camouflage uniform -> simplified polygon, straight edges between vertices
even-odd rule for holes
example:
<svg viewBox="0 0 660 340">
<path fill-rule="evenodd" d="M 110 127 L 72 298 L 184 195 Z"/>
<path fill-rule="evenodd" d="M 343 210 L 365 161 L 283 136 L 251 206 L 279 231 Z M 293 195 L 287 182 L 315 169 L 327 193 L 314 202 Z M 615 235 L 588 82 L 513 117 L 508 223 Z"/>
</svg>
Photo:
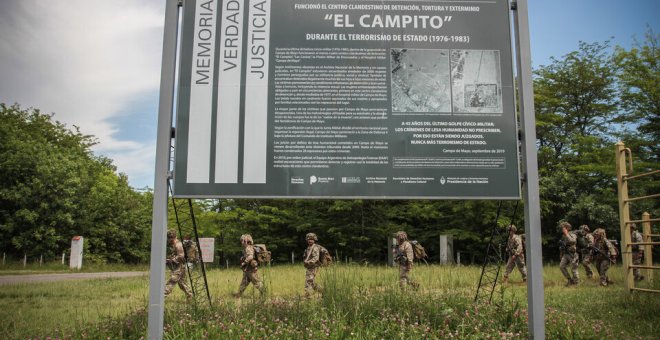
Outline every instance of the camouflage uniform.
<svg viewBox="0 0 660 340">
<path fill-rule="evenodd" d="M 407 235 L 404 231 L 397 232 L 397 241 L 398 245 L 396 248 L 396 260 L 399 264 L 399 285 L 401 289 L 405 289 L 409 285 L 417 288 L 419 285 L 411 280 L 409 276 L 412 268 L 413 267 L 414 255 L 413 247 L 407 239 Z"/>
<path fill-rule="evenodd" d="M 313 243 L 306 248 L 303 257 L 303 264 L 306 269 L 305 284 L 305 295 L 309 297 L 315 292 L 313 291 L 322 292 L 322 288 L 315 282 L 315 279 L 319 269 L 320 265 L 320 246 L 314 243 Z M 309 240 L 313 240 L 315 243 L 318 239 L 316 235 L 312 233 L 306 234 L 306 239 L 310 244 Z"/>
<path fill-rule="evenodd" d="M 632 265 L 641 265 L 644 253 L 644 249 L 643 246 L 635 245 L 632 248 Z M 643 237 L 641 233 L 635 229 L 637 227 L 633 224 L 631 227 L 631 243 L 639 243 L 643 242 Z M 640 272 L 640 268 L 633 268 L 634 280 L 636 281 L 640 281 L 644 279 L 644 277 Z"/>
<path fill-rule="evenodd" d="M 241 242 L 244 248 L 240 263 L 243 274 L 242 280 L 239 286 L 239 292 L 234 296 L 240 297 L 251 282 L 258 291 L 263 295 L 266 292 L 258 272 L 258 263 L 255 256 L 255 249 L 253 245 L 253 241 L 251 236 L 246 234 L 241 236 Z"/>
<path fill-rule="evenodd" d="M 600 284 L 603 286 L 613 283 L 606 274 L 612 262 L 616 260 L 616 249 L 606 237 L 605 230 L 601 228 L 599 228 L 594 231 L 595 242 L 594 243 L 594 263 L 599 274 L 600 278 Z"/>
<path fill-rule="evenodd" d="M 188 298 L 192 297 L 192 292 L 185 282 L 186 276 L 186 270 L 184 252 L 182 243 L 176 238 L 176 232 L 173 230 L 168 230 L 167 234 L 168 238 L 168 242 L 173 242 L 175 243 L 168 248 L 169 253 L 166 261 L 171 269 L 171 275 L 165 286 L 164 294 L 167 296 L 172 292 L 174 285 L 178 285 L 184 292 Z"/>
<path fill-rule="evenodd" d="M 585 269 L 586 275 L 589 279 L 593 277 L 593 271 L 591 267 L 592 259 L 593 257 L 591 248 L 594 246 L 594 236 L 590 232 L 588 226 L 584 225 L 580 227 L 580 232 L 584 233 L 584 237 L 587 244 L 587 247 L 580 250 L 581 254 L 581 263 Z"/>
<path fill-rule="evenodd" d="M 578 266 L 579 262 L 576 245 L 577 241 L 577 238 L 575 234 L 570 232 L 571 225 L 565 222 L 560 225 L 563 233 L 563 228 L 565 228 L 567 232 L 565 234 L 562 234 L 561 243 L 563 245 L 561 249 L 561 255 L 560 270 L 566 279 L 568 280 L 567 285 L 576 284 L 579 282 Z M 572 276 L 568 272 L 567 267 L 570 263 Z"/>
<path fill-rule="evenodd" d="M 507 283 L 509 275 L 512 271 L 515 265 L 517 266 L 522 276 L 522 280 L 526 281 L 527 272 L 526 267 L 525 261 L 525 257 L 523 249 L 522 239 L 520 235 L 515 234 L 517 228 L 513 225 L 508 227 L 509 235 L 507 243 L 507 252 L 509 256 L 504 275 L 504 282 Z"/>
</svg>

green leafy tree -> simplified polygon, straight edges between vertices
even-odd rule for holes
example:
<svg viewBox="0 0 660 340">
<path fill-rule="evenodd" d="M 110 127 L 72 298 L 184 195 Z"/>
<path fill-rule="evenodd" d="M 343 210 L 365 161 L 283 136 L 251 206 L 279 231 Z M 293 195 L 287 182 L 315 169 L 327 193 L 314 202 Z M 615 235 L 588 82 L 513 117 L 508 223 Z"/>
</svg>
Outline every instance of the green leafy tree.
<svg viewBox="0 0 660 340">
<path fill-rule="evenodd" d="M 133 191 L 124 175 L 117 175 L 109 159 L 94 156 L 90 148 L 97 142 L 93 137 L 81 133 L 78 128 L 69 129 L 61 123 L 52 121 L 52 116 L 43 114 L 37 110 L 22 110 L 18 105 L 10 106 L 0 103 L 0 141 L 0 230 L 3 236 L 0 240 L 1 247 L 11 255 L 43 256 L 47 258 L 56 257 L 70 247 L 71 236 L 82 235 L 87 239 L 88 259 L 101 261 L 128 262 L 145 261 L 148 255 L 148 235 L 150 216 L 150 206 L 147 196 Z"/>
</svg>

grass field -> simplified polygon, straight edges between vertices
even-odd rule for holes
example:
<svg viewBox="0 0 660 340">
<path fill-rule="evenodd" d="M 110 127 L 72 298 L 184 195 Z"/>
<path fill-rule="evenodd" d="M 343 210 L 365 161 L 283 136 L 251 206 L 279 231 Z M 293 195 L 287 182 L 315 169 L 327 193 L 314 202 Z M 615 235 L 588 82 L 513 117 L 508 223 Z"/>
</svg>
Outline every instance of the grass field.
<svg viewBox="0 0 660 340">
<path fill-rule="evenodd" d="M 28 263 L 25 267 L 21 263 L 15 262 L 9 262 L 4 265 L 0 266 L 0 275 L 22 275 L 37 274 L 60 273 L 91 272 L 108 272 L 131 271 L 149 271 L 149 264 L 139 265 L 117 264 L 101 264 L 87 263 L 79 270 L 73 270 L 69 269 L 68 264 L 62 266 L 61 262 L 48 262 L 41 265 L 37 263 Z"/>
<path fill-rule="evenodd" d="M 208 310 L 195 310 L 187 307 L 183 294 L 177 288 L 167 300 L 165 338 L 172 339 L 209 338 L 270 338 L 302 339 L 316 337 L 336 339 L 351 338 L 456 338 L 470 339 L 527 337 L 526 312 L 526 286 L 521 283 L 517 271 L 511 277 L 512 283 L 498 288 L 494 299 L 499 305 L 472 304 L 480 272 L 479 267 L 416 266 L 412 277 L 423 286 L 419 291 L 400 292 L 398 288 L 398 269 L 379 266 L 336 265 L 322 270 L 319 280 L 325 287 L 324 295 L 308 299 L 303 298 L 304 272 L 303 266 L 281 266 L 259 270 L 268 288 L 267 298 L 261 300 L 251 287 L 240 301 L 232 298 L 231 293 L 236 291 L 242 273 L 237 269 L 211 270 L 207 273 L 214 306 Z M 84 338 L 139 338 L 146 333 L 146 309 L 148 296 L 148 278 L 127 278 L 28 284 L 3 286 L 0 292 L 0 339 L 61 337 Z M 616 282 L 615 286 L 599 287 L 596 280 L 584 281 L 577 287 L 563 288 L 564 280 L 556 266 L 544 267 L 546 318 L 546 334 L 549 339 L 600 339 L 604 338 L 631 339 L 657 339 L 660 320 L 660 294 L 629 293 L 624 289 L 621 266 L 610 269 L 611 276 Z M 660 288 L 657 278 L 655 288 Z"/>
</svg>

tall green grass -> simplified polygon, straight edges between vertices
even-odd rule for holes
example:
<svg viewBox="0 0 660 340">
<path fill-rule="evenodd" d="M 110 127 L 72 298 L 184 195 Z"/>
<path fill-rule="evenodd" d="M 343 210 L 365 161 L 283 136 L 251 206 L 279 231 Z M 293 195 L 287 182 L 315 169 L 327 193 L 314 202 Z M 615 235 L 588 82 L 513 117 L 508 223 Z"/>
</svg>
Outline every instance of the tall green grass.
<svg viewBox="0 0 660 340">
<path fill-rule="evenodd" d="M 262 299 L 256 290 L 250 287 L 241 299 L 234 299 L 230 294 L 237 291 L 242 273 L 237 269 L 207 271 L 214 306 L 209 309 L 190 309 L 178 287 L 166 301 L 165 337 L 169 339 L 221 339 L 262 338 L 303 339 L 317 337 L 333 339 L 354 338 L 358 339 L 451 338 L 473 339 L 494 338 L 527 338 L 526 289 L 517 272 L 511 275 L 511 285 L 499 286 L 494 298 L 497 304 L 472 304 L 481 268 L 473 267 L 433 266 L 420 265 L 414 268 L 411 278 L 421 284 L 421 289 L 401 291 L 398 287 L 398 269 L 381 266 L 335 265 L 321 270 L 317 279 L 325 291 L 307 300 L 304 295 L 304 267 L 288 265 L 259 269 L 267 288 L 266 296 Z M 7 308 L 0 312 L 0 320 L 10 320 L 10 327 L 2 327 L 0 338 L 16 338 L 70 335 L 74 338 L 139 338 L 146 333 L 148 278 L 77 281 L 65 283 L 6 286 L 0 295 L 0 303 Z M 610 270 L 616 285 L 599 288 L 597 280 L 584 281 L 577 287 L 564 288 L 564 280 L 556 266 L 546 266 L 544 270 L 547 337 L 553 339 L 656 338 L 660 307 L 660 295 L 645 293 L 628 293 L 623 287 L 621 267 Z M 52 313 L 47 306 L 56 306 Z"/>
</svg>

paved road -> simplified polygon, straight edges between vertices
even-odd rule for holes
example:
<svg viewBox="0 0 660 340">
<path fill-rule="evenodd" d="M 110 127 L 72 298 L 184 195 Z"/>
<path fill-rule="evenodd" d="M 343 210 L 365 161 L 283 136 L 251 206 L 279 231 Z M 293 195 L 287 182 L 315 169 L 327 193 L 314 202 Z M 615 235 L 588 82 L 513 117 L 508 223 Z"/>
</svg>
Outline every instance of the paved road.
<svg viewBox="0 0 660 340">
<path fill-rule="evenodd" d="M 102 278 L 121 278 L 145 276 L 149 273 L 147 272 L 99 272 L 95 273 L 77 273 L 55 274 L 41 274 L 19 275 L 0 275 L 0 285 L 4 285 L 24 283 L 46 282 L 50 282 L 68 280 L 93 279 Z"/>
</svg>

